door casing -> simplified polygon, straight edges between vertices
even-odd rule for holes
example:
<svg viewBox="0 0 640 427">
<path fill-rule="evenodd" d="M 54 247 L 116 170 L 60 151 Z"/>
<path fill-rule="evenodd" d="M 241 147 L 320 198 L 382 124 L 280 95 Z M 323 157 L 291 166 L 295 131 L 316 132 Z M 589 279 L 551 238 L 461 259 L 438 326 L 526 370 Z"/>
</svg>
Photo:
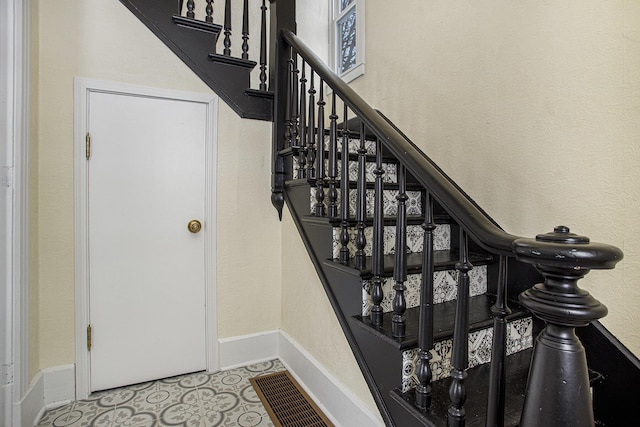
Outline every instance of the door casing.
<svg viewBox="0 0 640 427">
<path fill-rule="evenodd" d="M 206 362 L 208 371 L 219 370 L 219 361 L 217 335 L 216 298 L 216 252 L 215 241 L 216 219 L 215 213 L 216 203 L 215 199 L 216 140 L 217 131 L 216 124 L 218 99 L 215 95 L 163 89 L 98 80 L 81 78 L 76 78 L 74 88 L 74 166 L 75 218 L 74 222 L 75 234 L 75 309 L 76 399 L 84 399 L 90 395 L 90 363 L 86 337 L 86 329 L 89 322 L 88 219 L 88 181 L 85 138 L 87 132 L 88 110 L 88 100 L 90 92 L 98 92 L 186 101 L 207 104 L 207 115 L 205 145 L 205 221 L 210 231 L 205 236 L 205 265 L 206 323 L 205 327 L 206 341 Z"/>
</svg>

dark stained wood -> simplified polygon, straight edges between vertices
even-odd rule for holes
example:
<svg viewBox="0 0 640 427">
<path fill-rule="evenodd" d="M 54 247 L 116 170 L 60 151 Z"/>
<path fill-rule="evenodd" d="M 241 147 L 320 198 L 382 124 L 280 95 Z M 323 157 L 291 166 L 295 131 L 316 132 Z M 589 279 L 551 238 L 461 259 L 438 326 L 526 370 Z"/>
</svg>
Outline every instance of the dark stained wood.
<svg viewBox="0 0 640 427">
<path fill-rule="evenodd" d="M 329 117 L 330 123 L 329 154 L 328 175 L 329 181 L 328 202 L 328 216 L 334 218 L 338 217 L 337 208 L 337 197 L 338 197 L 336 185 L 337 171 L 337 122 L 338 116 L 336 113 L 336 95 L 334 91 L 331 97 L 331 113 Z"/>
<path fill-rule="evenodd" d="M 406 193 L 406 183 L 405 170 L 403 165 L 399 165 L 398 170 L 398 174 L 399 191 L 396 197 L 397 203 L 397 220 L 395 234 L 396 239 L 395 242 L 394 278 L 395 283 L 393 288 L 395 293 L 392 303 L 394 314 L 392 318 L 392 327 L 394 332 L 394 336 L 401 337 L 405 335 L 406 321 L 404 314 L 406 310 L 406 301 L 404 293 L 406 290 L 404 283 L 407 278 L 407 269 L 406 232 L 407 228 L 406 213 L 406 201 L 408 197 Z"/>
<path fill-rule="evenodd" d="M 380 140 L 376 139 L 376 169 L 374 170 L 375 180 L 372 247 L 371 268 L 370 273 L 373 275 L 371 289 L 372 307 L 370 313 L 370 319 L 372 324 L 376 326 L 381 326 L 383 322 L 383 310 L 381 306 L 384 296 L 382 285 L 382 276 L 385 268 L 384 251 L 384 226 L 383 219 L 384 215 L 383 200 L 384 183 L 382 178 L 385 172 L 382 166 L 382 145 Z M 353 267 L 360 267 L 360 271 L 365 271 L 367 266 L 366 258 L 363 266 L 361 261 Z"/>
<path fill-rule="evenodd" d="M 358 150 L 358 167 L 356 221 L 356 226 L 357 232 L 355 242 L 356 247 L 355 260 L 356 268 L 364 268 L 365 264 L 365 254 L 364 250 L 366 245 L 365 231 L 366 207 L 366 155 L 367 151 L 365 145 L 365 127 L 362 123 L 360 133 L 360 144 Z"/>
<path fill-rule="evenodd" d="M 205 9 L 206 16 L 205 19 L 206 22 L 213 23 L 213 14 L 214 10 L 213 8 L 214 0 L 206 0 L 207 5 Z"/>
<path fill-rule="evenodd" d="M 225 5 L 224 30 L 224 37 L 223 44 L 224 46 L 223 55 L 227 56 L 231 56 L 231 35 L 232 31 L 231 14 L 231 0 L 226 0 Z"/>
<path fill-rule="evenodd" d="M 313 180 L 314 178 L 316 154 L 315 147 L 315 132 L 316 128 L 315 109 L 316 111 L 315 96 L 316 91 L 315 88 L 314 74 L 311 70 L 310 75 L 310 86 L 308 92 L 309 97 L 307 129 L 307 167 L 306 176 L 308 180 Z"/>
<path fill-rule="evenodd" d="M 260 70 L 259 81 L 260 79 L 259 90 L 262 91 L 267 91 L 267 83 L 266 85 L 267 77 L 266 69 L 267 67 L 267 32 L 266 15 L 267 9 L 266 5 L 265 0 L 262 0 L 261 13 L 261 25 L 260 48 Z"/>
<path fill-rule="evenodd" d="M 297 145 L 300 147 L 299 152 L 299 162 L 298 177 L 302 179 L 306 177 L 307 151 L 306 119 L 307 115 L 306 102 L 307 96 L 306 81 L 307 83 L 306 74 L 306 68 L 304 60 L 301 60 L 300 90 L 299 95 L 299 125 L 298 134 L 299 142 Z"/>
<path fill-rule="evenodd" d="M 245 60 L 249 60 L 248 50 L 249 52 L 249 19 L 248 0 L 244 0 L 243 15 L 242 38 L 243 42 L 241 47 L 242 51 L 241 58 Z"/>
<path fill-rule="evenodd" d="M 339 256 L 340 262 L 344 264 L 349 263 L 349 253 L 348 244 L 350 239 L 348 231 L 349 221 L 349 165 L 348 161 L 349 143 L 349 136 L 345 125 L 342 136 L 341 155 L 341 178 L 340 185 L 341 191 L 340 195 L 341 203 L 340 208 L 341 213 L 340 234 L 340 242 L 341 246 Z M 343 121 L 347 122 L 348 112 L 346 104 L 344 106 Z"/>
</svg>

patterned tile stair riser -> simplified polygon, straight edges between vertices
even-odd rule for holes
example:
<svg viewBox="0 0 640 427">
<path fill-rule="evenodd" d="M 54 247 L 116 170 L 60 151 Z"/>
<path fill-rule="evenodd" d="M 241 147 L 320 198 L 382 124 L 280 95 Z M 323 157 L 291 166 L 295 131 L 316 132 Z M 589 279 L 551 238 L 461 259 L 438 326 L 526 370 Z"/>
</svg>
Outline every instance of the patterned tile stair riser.
<svg viewBox="0 0 640 427">
<path fill-rule="evenodd" d="M 383 182 L 386 184 L 393 184 L 397 183 L 397 168 L 395 163 L 390 163 L 384 162 L 382 165 L 384 172 L 382 176 Z M 376 164 L 373 162 L 366 162 L 366 183 L 375 183 L 375 176 L 374 172 L 376 168 Z M 358 162 L 350 159 L 349 164 L 349 181 L 353 182 L 357 182 L 358 178 Z M 293 157 L 293 164 L 294 176 L 297 176 L 300 169 L 299 161 L 297 157 Z M 340 180 L 342 165 L 338 159 L 337 168 L 336 179 Z M 325 171 L 328 171 L 329 165 L 328 160 L 324 160 L 324 165 Z"/>
<path fill-rule="evenodd" d="M 424 230 L 421 225 L 407 225 L 407 253 L 421 253 L 423 248 Z M 450 249 L 451 229 L 449 224 L 441 224 L 436 226 L 434 233 L 434 250 L 446 250 Z M 395 226 L 384 226 L 384 255 L 395 254 Z M 365 256 L 372 256 L 373 227 L 365 227 L 364 231 L 366 243 L 364 248 Z M 341 231 L 339 227 L 333 227 L 333 257 L 338 259 L 341 247 L 340 239 Z M 356 242 L 357 228 L 353 227 L 348 227 L 349 238 L 349 242 L 347 246 L 351 257 L 355 256 L 356 250 Z"/>
<path fill-rule="evenodd" d="M 420 216 L 422 213 L 422 195 L 420 191 L 410 191 L 406 191 L 408 198 L 406 202 L 406 214 L 409 216 Z M 383 206 L 384 216 L 396 216 L 397 212 L 397 206 L 398 202 L 396 198 L 398 194 L 398 190 L 384 190 L 383 195 Z M 372 217 L 374 210 L 374 195 L 375 193 L 373 189 L 366 189 L 366 217 Z M 349 213 L 351 217 L 355 217 L 357 210 L 357 190 L 353 189 L 349 191 Z M 316 192 L 316 188 L 311 188 L 310 193 L 310 213 L 314 215 L 315 211 L 316 200 L 315 196 Z M 325 209 L 328 209 L 329 200 L 328 193 L 328 188 L 324 188 L 325 196 L 324 201 Z M 340 189 L 337 189 L 337 198 L 336 202 L 338 213 L 340 209 L 341 193 Z"/>
<path fill-rule="evenodd" d="M 533 320 L 529 317 L 509 322 L 507 330 L 507 356 L 532 347 L 533 343 Z M 493 337 L 493 328 L 485 328 L 469 334 L 469 369 L 490 362 Z M 433 375 L 432 382 L 450 377 L 453 340 L 448 339 L 435 343 L 431 352 L 432 358 L 430 363 Z M 403 352 L 402 392 L 407 392 L 418 384 L 416 373 L 416 367 L 419 349 L 415 348 Z"/>
<path fill-rule="evenodd" d="M 285 370 L 279 359 L 227 371 L 210 374 L 204 373 L 191 374 L 95 393 L 86 400 L 74 402 L 68 405 L 46 412 L 37 427 L 78 427 L 82 426 L 101 427 L 193 427 L 233 426 L 250 427 L 274 427 L 265 409 L 250 383 L 249 378 Z"/>
</svg>

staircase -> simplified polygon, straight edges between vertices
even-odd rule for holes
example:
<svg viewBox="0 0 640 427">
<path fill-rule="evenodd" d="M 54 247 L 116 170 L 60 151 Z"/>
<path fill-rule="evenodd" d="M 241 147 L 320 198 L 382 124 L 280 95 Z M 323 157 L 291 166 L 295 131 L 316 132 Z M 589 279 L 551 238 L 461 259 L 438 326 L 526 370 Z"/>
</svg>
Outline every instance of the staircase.
<svg viewBox="0 0 640 427">
<path fill-rule="evenodd" d="M 627 425 L 632 398 L 623 390 L 640 381 L 640 362 L 596 321 L 606 314 L 606 308 L 576 284 L 592 269 L 612 269 L 623 256 L 619 249 L 573 233 L 564 225 L 534 238 L 514 237 L 503 230 L 460 188 L 381 113 L 372 109 L 295 36 L 295 0 L 270 1 L 270 11 L 262 0 L 259 62 L 248 59 L 247 1 L 243 2 L 242 56 L 231 57 L 231 0 L 226 0 L 224 24 L 214 24 L 213 1 L 206 1 L 206 17 L 196 19 L 194 1 L 120 0 L 243 117 L 274 121 L 272 202 L 280 214 L 286 203 L 385 423 L 390 426 L 534 426 Z M 259 89 L 249 90 L 251 70 L 260 62 Z M 266 13 L 270 18 L 269 83 L 267 91 Z M 224 34 L 222 55 L 215 48 L 220 34 Z M 615 358 L 617 367 L 602 361 Z"/>
</svg>

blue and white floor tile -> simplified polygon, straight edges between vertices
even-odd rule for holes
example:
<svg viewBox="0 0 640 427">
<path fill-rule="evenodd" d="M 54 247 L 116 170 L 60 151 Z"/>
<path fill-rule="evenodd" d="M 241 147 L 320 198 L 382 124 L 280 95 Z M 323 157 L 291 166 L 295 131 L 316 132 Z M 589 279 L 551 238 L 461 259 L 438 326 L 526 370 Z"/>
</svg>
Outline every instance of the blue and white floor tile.
<svg viewBox="0 0 640 427">
<path fill-rule="evenodd" d="M 149 382 L 92 394 L 87 400 L 77 401 L 65 406 L 46 412 L 36 427 L 215 427 L 219 426 L 260 427 L 274 426 L 250 383 L 250 378 L 275 372 L 285 369 L 279 360 L 274 360 L 216 373 L 196 373 Z"/>
</svg>

